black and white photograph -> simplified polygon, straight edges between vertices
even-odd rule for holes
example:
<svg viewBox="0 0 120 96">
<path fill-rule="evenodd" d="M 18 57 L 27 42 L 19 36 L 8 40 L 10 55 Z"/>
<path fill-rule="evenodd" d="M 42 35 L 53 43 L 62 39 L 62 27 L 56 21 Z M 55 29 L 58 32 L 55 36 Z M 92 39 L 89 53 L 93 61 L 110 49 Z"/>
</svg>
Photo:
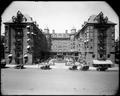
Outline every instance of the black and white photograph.
<svg viewBox="0 0 120 96">
<path fill-rule="evenodd" d="M 0 55 L 1 53 L 1 95 L 114 95 L 118 93 L 119 89 L 119 26 L 119 18 L 116 12 L 107 2 L 103 1 L 36 1 L 13 1 L 5 8 L 1 16 L 1 50 Z"/>
</svg>

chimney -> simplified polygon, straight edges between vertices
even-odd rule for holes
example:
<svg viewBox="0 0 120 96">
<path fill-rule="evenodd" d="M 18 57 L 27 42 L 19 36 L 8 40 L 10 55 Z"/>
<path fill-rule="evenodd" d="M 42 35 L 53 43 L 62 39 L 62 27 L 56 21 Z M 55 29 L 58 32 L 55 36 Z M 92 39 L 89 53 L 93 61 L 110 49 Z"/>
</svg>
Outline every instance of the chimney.
<svg viewBox="0 0 120 96">
<path fill-rule="evenodd" d="M 49 33 L 49 30 L 47 26 L 44 30 L 45 33 Z"/>
<path fill-rule="evenodd" d="M 55 32 L 54 28 L 52 31 L 53 35 Z"/>
<path fill-rule="evenodd" d="M 65 30 L 65 33 L 68 34 L 68 30 Z"/>
<path fill-rule="evenodd" d="M 74 29 L 71 29 L 71 33 L 75 33 L 76 31 L 75 27 Z"/>
</svg>

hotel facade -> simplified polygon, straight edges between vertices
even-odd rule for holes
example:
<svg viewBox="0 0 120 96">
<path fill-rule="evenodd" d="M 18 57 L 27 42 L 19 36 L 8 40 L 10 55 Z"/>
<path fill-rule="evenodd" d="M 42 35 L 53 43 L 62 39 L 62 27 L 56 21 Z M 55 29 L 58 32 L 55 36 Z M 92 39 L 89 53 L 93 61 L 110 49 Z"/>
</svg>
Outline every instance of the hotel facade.
<svg viewBox="0 0 120 96">
<path fill-rule="evenodd" d="M 26 52 L 28 55 L 28 63 L 26 64 L 34 64 L 34 63 L 38 58 L 39 60 L 40 61 L 45 60 L 50 57 L 57 57 L 55 56 L 64 58 L 65 56 L 69 56 L 73 57 L 80 62 L 84 61 L 84 59 L 87 63 L 87 64 L 91 65 L 93 60 L 111 60 L 114 64 L 115 58 L 115 26 L 116 24 L 108 20 L 108 17 L 104 17 L 104 15 L 101 11 L 98 15 L 93 15 L 89 17 L 87 21 L 83 24 L 81 29 L 77 31 L 75 28 L 72 28 L 69 33 L 66 29 L 64 33 L 58 33 L 54 31 L 56 30 L 52 30 L 52 34 L 49 29 L 50 28 L 44 28 L 43 32 L 42 29 L 38 28 L 38 25 L 33 21 L 31 17 L 24 15 L 20 12 L 18 10 L 16 18 L 14 15 L 11 20 L 12 21 L 5 22 L 5 53 L 6 61 L 8 58 L 8 54 L 11 53 L 13 54 L 13 58 L 20 57 L 21 57 L 21 63 L 24 63 L 24 59 L 23 56 Z M 13 59 L 12 63 L 15 63 L 15 59 Z"/>
</svg>

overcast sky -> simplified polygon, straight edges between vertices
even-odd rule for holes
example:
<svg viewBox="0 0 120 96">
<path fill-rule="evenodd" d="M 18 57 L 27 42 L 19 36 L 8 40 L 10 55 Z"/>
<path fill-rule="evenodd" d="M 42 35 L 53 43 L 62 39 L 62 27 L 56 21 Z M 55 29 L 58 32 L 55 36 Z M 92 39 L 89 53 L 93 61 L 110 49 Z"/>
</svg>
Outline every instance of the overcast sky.
<svg viewBox="0 0 120 96">
<path fill-rule="evenodd" d="M 49 28 L 50 32 L 51 33 L 54 28 L 55 30 L 55 32 L 58 33 L 64 33 L 67 28 L 68 32 L 70 32 L 70 31 L 74 26 L 77 30 L 82 28 L 81 27 L 81 26 L 84 22 L 85 20 L 86 22 L 91 15 L 96 15 L 100 13 L 102 11 L 104 14 L 104 16 L 108 16 L 108 19 L 113 22 L 117 24 L 115 28 L 115 38 L 119 37 L 118 36 L 119 28 L 119 19 L 117 15 L 114 11 L 106 2 L 100 1 L 93 1 L 85 2 L 81 1 L 75 2 L 50 2 L 52 1 L 47 2 L 43 1 L 39 2 L 27 1 L 15 1 L 17 2 L 12 2 L 6 9 L 2 15 L 2 22 L 5 22 L 10 20 L 12 16 L 16 16 L 17 11 L 20 10 L 23 14 L 27 14 L 33 18 L 33 20 L 37 22 L 38 25 L 39 23 L 39 28 L 43 29 L 47 26 Z M 2 34 L 4 31 L 4 27 L 2 23 Z"/>
</svg>

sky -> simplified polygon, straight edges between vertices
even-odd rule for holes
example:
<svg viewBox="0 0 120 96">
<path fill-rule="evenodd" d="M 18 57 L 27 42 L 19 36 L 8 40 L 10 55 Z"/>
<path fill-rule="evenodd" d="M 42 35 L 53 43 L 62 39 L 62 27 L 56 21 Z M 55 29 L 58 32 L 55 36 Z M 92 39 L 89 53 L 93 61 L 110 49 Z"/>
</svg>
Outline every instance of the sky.
<svg viewBox="0 0 120 96">
<path fill-rule="evenodd" d="M 109 20 L 117 24 L 115 27 L 115 39 L 118 38 L 119 34 L 119 18 L 118 16 L 111 6 L 106 3 L 107 2 L 101 1 L 76 1 L 72 2 L 68 1 L 64 2 L 60 1 L 59 2 L 47 1 L 36 1 L 38 2 L 32 1 L 14 1 L 6 8 L 2 15 L 2 20 L 1 33 L 4 33 L 4 27 L 3 22 L 9 21 L 10 20 L 12 16 L 16 16 L 17 11 L 19 10 L 24 14 L 26 14 L 33 18 L 34 21 L 36 21 L 40 28 L 44 30 L 44 28 L 48 27 L 50 31 L 51 34 L 53 29 L 54 29 L 56 33 L 64 33 L 66 29 L 67 31 L 68 29 L 68 33 L 70 33 L 70 31 L 73 27 L 77 30 L 81 29 L 82 23 L 83 25 L 85 20 L 86 22 L 90 16 L 93 15 L 97 15 L 102 11 L 105 17 L 106 16 L 107 16 Z"/>
</svg>

